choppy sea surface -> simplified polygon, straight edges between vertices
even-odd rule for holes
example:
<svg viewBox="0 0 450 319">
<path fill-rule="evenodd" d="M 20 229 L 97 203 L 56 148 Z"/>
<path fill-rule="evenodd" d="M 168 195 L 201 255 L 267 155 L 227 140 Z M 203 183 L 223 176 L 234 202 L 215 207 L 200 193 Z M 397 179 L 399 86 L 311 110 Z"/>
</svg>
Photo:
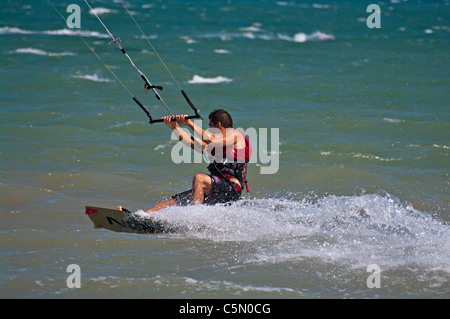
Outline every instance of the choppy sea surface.
<svg viewBox="0 0 450 319">
<path fill-rule="evenodd" d="M 118 204 L 138 213 L 175 193 L 190 188 L 193 174 L 206 172 L 206 162 L 175 162 L 177 142 L 163 124 L 148 124 L 146 116 L 112 74 L 80 39 L 79 34 L 128 88 L 148 108 L 154 119 L 169 114 L 152 93 L 146 94 L 141 77 L 115 45 L 94 14 L 98 15 L 137 65 L 153 83 L 164 87 L 160 94 L 173 113 L 193 113 L 179 89 L 119 1 L 89 1 L 93 11 L 82 1 L 51 1 L 66 18 L 69 3 L 81 6 L 80 30 L 69 29 L 48 1 L 6 1 L 2 2 L 0 22 L 1 202 L 1 298 L 450 298 L 450 177 L 450 110 L 449 105 L 450 1 L 239 1 L 235 0 L 159 1 L 131 0 L 124 2 L 173 75 L 206 120 L 210 111 L 225 107 L 232 115 L 236 127 L 258 135 L 253 141 L 254 155 L 249 171 L 250 192 L 240 201 L 229 206 L 199 206 L 170 208 L 154 214 L 156 218 L 182 229 L 175 234 L 139 235 L 95 229 L 83 210 L 85 205 L 114 208 Z M 381 28 L 368 28 L 366 8 L 371 2 L 381 6 Z M 81 288 L 67 287 L 68 265 L 77 264 L 81 271 Z M 373 273 L 373 264 L 379 268 L 379 287 L 369 288 Z"/>
</svg>

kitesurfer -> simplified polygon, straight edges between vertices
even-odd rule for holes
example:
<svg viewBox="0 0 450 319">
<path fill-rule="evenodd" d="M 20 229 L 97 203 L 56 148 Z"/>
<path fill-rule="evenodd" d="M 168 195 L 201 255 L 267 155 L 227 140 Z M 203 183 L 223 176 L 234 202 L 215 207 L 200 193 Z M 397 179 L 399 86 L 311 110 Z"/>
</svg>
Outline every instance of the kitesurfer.
<svg viewBox="0 0 450 319">
<path fill-rule="evenodd" d="M 227 203 L 240 199 L 244 184 L 248 188 L 246 177 L 247 171 L 247 164 L 250 160 L 252 148 L 248 139 L 242 132 L 233 128 L 233 120 L 229 113 L 222 109 L 210 112 L 209 121 L 210 129 L 205 130 L 197 125 L 185 115 L 167 116 L 163 118 L 165 123 L 181 141 L 196 151 L 206 152 L 211 161 L 208 167 L 209 174 L 198 173 L 194 176 L 191 189 L 174 195 L 168 199 L 155 205 L 145 212 L 157 211 L 172 206 L 185 206 L 189 205 Z M 195 136 L 200 136 L 201 140 L 193 137 L 180 126 L 186 126 L 193 131 Z"/>
</svg>

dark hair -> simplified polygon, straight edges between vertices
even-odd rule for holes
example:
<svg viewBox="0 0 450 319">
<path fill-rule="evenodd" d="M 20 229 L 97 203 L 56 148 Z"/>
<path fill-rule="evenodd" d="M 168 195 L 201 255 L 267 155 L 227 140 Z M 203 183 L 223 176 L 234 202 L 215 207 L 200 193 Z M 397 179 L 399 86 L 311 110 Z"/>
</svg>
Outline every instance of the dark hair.
<svg viewBox="0 0 450 319">
<path fill-rule="evenodd" d="M 215 126 L 219 121 L 222 125 L 222 127 L 227 128 L 232 128 L 233 126 L 233 121 L 230 114 L 226 111 L 222 109 L 212 111 L 209 115 L 209 119 Z"/>
</svg>

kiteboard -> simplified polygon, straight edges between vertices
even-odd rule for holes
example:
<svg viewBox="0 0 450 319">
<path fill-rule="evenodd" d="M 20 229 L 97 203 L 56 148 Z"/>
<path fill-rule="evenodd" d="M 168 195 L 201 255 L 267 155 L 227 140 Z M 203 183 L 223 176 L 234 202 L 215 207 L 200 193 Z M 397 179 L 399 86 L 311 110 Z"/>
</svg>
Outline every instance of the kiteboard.
<svg viewBox="0 0 450 319">
<path fill-rule="evenodd" d="M 172 231 L 171 227 L 162 223 L 161 221 L 156 220 L 150 216 L 146 217 L 132 213 L 125 209 L 121 211 L 119 210 L 104 208 L 89 206 L 85 206 L 85 212 L 94 224 L 94 229 L 105 229 L 117 232 L 144 233 L 160 233 Z"/>
</svg>

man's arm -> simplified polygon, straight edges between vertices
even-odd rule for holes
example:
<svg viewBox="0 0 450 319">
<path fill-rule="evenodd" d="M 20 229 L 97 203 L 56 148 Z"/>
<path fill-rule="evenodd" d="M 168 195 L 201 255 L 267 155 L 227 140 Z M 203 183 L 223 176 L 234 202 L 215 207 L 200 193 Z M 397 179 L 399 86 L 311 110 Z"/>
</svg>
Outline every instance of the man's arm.
<svg viewBox="0 0 450 319">
<path fill-rule="evenodd" d="M 180 116 L 176 116 L 176 121 L 173 121 L 173 118 L 170 116 L 165 116 L 167 117 L 163 117 L 165 124 L 171 129 L 181 142 L 182 142 L 187 146 L 191 147 L 192 149 L 201 153 L 206 146 L 207 144 L 202 141 L 200 141 L 190 134 L 178 126 L 178 120 L 180 120 L 180 125 L 182 121 L 187 121 L 183 118 L 180 118 Z"/>
<path fill-rule="evenodd" d="M 225 134 L 221 134 L 223 133 L 217 129 L 217 134 L 213 134 L 213 139 L 210 146 L 213 147 L 219 147 L 228 148 L 233 147 L 237 149 L 245 148 L 245 146 L 246 146 L 244 137 L 236 130 L 232 128 L 227 128 Z"/>
<path fill-rule="evenodd" d="M 193 131 L 195 136 L 197 136 L 201 137 L 202 142 L 209 144 L 212 140 L 214 135 L 195 124 L 192 120 L 186 118 L 187 115 L 178 115 L 180 116 L 176 116 L 177 122 L 188 127 Z"/>
</svg>

